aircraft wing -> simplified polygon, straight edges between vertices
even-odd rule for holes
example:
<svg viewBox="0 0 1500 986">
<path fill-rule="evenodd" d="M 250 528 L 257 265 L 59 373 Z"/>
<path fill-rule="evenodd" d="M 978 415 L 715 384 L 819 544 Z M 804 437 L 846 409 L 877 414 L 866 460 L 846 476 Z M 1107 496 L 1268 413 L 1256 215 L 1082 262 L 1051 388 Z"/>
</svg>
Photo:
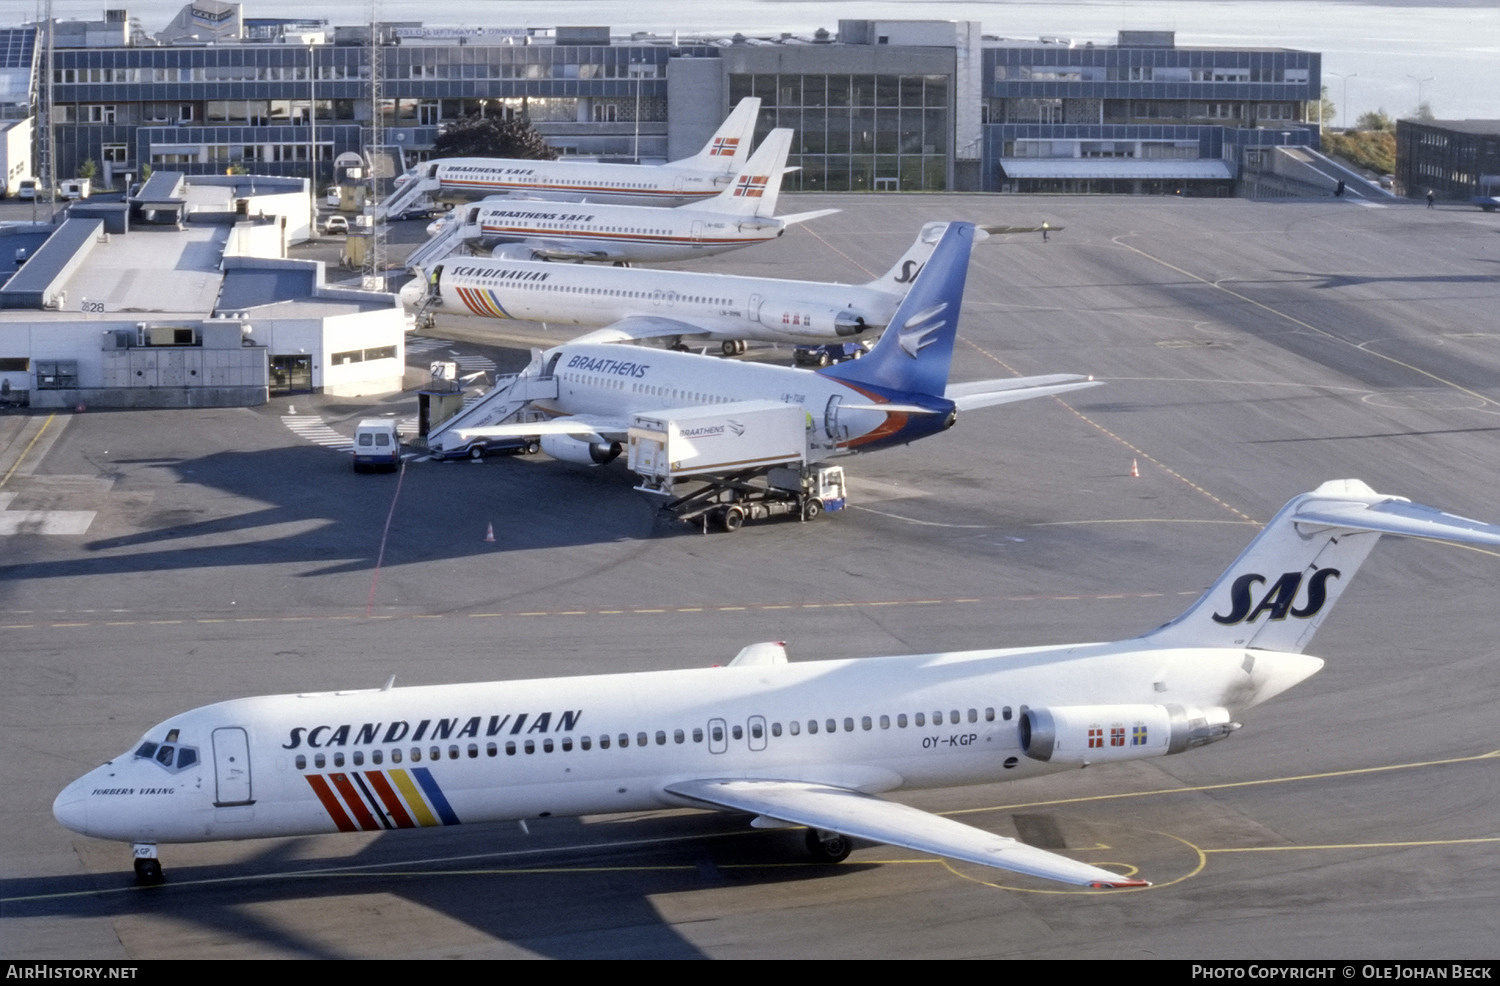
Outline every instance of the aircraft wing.
<svg viewBox="0 0 1500 986">
<path fill-rule="evenodd" d="M 951 385 L 946 390 L 944 396 L 953 402 L 958 410 L 968 410 L 1062 393 L 1101 385 L 1103 381 L 1096 381 L 1087 376 L 1072 374 L 1049 375 L 982 381 Z"/>
<path fill-rule="evenodd" d="M 656 316 L 637 315 L 624 318 L 606 327 L 569 341 L 573 343 L 602 343 L 625 342 L 667 337 L 707 335 L 709 331 L 703 327 L 679 320 Z"/>
<path fill-rule="evenodd" d="M 706 779 L 677 782 L 666 786 L 667 792 L 715 807 L 751 813 L 814 828 L 1070 884 L 1108 888 L 1149 886 L 1148 882 L 1133 879 L 905 805 L 847 789 L 807 782 L 745 779 Z"/>
<path fill-rule="evenodd" d="M 456 429 L 456 433 L 464 442 L 478 438 L 535 436 L 549 434 L 563 434 L 609 442 L 623 441 L 628 437 L 629 421 L 594 415 L 573 415 L 532 422 L 518 422 L 489 426 Z"/>
<path fill-rule="evenodd" d="M 497 259 L 603 262 L 614 259 L 614 254 L 609 251 L 585 247 L 564 240 L 548 241 L 528 239 L 498 244 L 491 250 L 490 257 Z"/>
</svg>

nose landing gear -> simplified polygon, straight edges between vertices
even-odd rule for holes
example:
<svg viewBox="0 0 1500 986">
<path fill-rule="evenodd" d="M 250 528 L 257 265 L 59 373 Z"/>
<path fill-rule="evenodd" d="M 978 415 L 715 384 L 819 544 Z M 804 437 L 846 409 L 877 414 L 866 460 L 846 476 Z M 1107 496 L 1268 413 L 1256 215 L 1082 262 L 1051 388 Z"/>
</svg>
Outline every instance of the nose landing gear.
<svg viewBox="0 0 1500 986">
<path fill-rule="evenodd" d="M 135 843 L 132 848 L 135 859 L 134 866 L 137 886 L 154 886 L 161 885 L 164 881 L 164 876 L 157 854 L 157 848 L 155 844 Z"/>
</svg>

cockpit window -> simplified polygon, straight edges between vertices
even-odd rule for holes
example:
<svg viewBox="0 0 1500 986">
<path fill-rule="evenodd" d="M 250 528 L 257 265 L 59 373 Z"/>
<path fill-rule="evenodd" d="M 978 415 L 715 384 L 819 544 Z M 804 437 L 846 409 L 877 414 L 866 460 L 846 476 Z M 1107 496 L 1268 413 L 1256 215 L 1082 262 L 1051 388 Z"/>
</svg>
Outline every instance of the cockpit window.
<svg viewBox="0 0 1500 986">
<path fill-rule="evenodd" d="M 199 762 L 199 754 L 197 748 L 160 744 L 150 741 L 143 741 L 133 755 L 136 759 L 145 759 L 152 760 L 171 772 L 179 772 L 195 765 Z M 175 729 L 171 735 L 175 736 Z"/>
</svg>

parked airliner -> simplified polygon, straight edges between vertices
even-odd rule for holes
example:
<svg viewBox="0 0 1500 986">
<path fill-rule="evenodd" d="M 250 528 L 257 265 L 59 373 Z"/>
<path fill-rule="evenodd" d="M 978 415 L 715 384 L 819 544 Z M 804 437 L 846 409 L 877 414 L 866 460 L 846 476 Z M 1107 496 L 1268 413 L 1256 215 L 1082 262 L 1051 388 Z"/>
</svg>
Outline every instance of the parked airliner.
<svg viewBox="0 0 1500 986">
<path fill-rule="evenodd" d="M 1376 493 L 1358 480 L 1333 481 L 1290 501 L 1200 600 L 1166 626 L 1120 642 L 788 663 L 783 643 L 751 644 L 726 666 L 539 680 L 411 687 L 231 700 L 185 712 L 150 728 L 133 748 L 68 785 L 53 802 L 56 819 L 81 834 L 132 843 L 138 881 L 161 882 L 159 844 L 393 829 L 691 806 L 750 813 L 761 826 L 802 825 L 814 859 L 839 862 L 857 837 L 1071 884 L 1110 888 L 1147 886 L 1125 855 L 1108 870 L 881 798 L 888 791 L 998 782 L 1087 765 L 1173 754 L 1222 739 L 1238 729 L 1243 713 L 1318 672 L 1324 662 L 1302 652 L 1382 533 L 1500 546 L 1500 528 Z"/>
<path fill-rule="evenodd" d="M 589 337 L 597 341 L 658 340 L 680 347 L 696 340 L 722 341 L 725 354 L 744 352 L 746 341 L 825 344 L 884 327 L 931 255 L 948 224 L 930 222 L 893 266 L 878 279 L 858 285 L 662 270 L 611 268 L 470 257 L 452 258 L 434 268 L 431 278 L 411 280 L 401 291 L 401 300 L 410 311 L 423 307 L 458 314 L 610 328 Z"/>
<path fill-rule="evenodd" d="M 377 210 L 378 216 L 394 215 L 424 197 L 439 201 L 469 201 L 497 195 L 512 195 L 533 199 L 664 206 L 675 206 L 716 196 L 743 166 L 751 144 L 760 102 L 756 96 L 741 100 L 697 155 L 660 165 L 619 164 L 570 160 L 547 161 L 493 158 L 443 158 L 424 163 L 408 174 L 408 178 Z"/>
<path fill-rule="evenodd" d="M 777 400 L 803 407 L 808 423 L 809 461 L 907 443 L 952 427 L 960 411 L 1029 399 L 1099 385 L 1088 377 L 1069 373 L 947 385 L 975 227 L 968 223 L 950 223 L 874 348 L 862 358 L 813 371 L 593 340 L 632 337 L 629 321 L 538 354 L 509 390 L 525 389 L 529 406 L 552 416 L 549 420 L 470 426 L 461 422 L 438 437 L 467 443 L 480 438 L 538 435 L 547 454 L 568 462 L 603 464 L 620 454 L 634 414 L 754 400 Z M 506 393 L 499 388 L 482 403 L 499 402 Z"/>
<path fill-rule="evenodd" d="M 838 209 L 825 209 L 778 217 L 774 215 L 793 131 L 773 129 L 728 187 L 712 198 L 666 209 L 652 206 L 558 203 L 497 198 L 463 207 L 451 221 L 461 223 L 455 230 L 442 226 L 436 234 L 457 246 L 486 249 L 496 258 L 628 263 L 681 260 L 720 253 L 779 238 L 790 225 L 835 213 Z"/>
</svg>

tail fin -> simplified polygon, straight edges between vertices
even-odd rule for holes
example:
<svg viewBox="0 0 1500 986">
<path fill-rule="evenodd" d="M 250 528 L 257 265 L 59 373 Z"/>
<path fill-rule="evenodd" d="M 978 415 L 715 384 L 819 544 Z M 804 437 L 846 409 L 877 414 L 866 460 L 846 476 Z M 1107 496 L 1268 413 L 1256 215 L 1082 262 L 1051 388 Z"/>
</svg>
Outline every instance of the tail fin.
<svg viewBox="0 0 1500 986">
<path fill-rule="evenodd" d="M 950 224 L 945 222 L 929 222 L 923 226 L 915 240 L 907 250 L 884 275 L 868 283 L 866 287 L 898 295 L 907 291 L 928 262 L 940 240 Z M 974 234 L 975 243 L 988 238 L 988 233 L 977 227 Z"/>
<path fill-rule="evenodd" d="M 685 211 L 704 211 L 753 217 L 769 217 L 774 214 L 793 133 L 791 129 L 777 129 L 771 131 L 723 191 L 711 199 L 690 203 L 679 208 Z"/>
<path fill-rule="evenodd" d="M 1241 647 L 1301 653 L 1381 535 L 1388 534 L 1500 546 L 1500 527 L 1456 516 L 1397 497 L 1380 495 L 1358 480 L 1331 481 L 1290 501 L 1203 596 L 1182 615 L 1141 638 L 1159 647 Z"/>
<path fill-rule="evenodd" d="M 971 223 L 948 223 L 942 231 L 929 259 L 916 275 L 911 288 L 873 349 L 861 359 L 841 363 L 816 371 L 826 376 L 855 385 L 866 385 L 892 391 L 942 397 L 946 388 L 970 256 L 976 230 Z"/>
<path fill-rule="evenodd" d="M 741 169 L 749 152 L 761 102 L 760 97 L 747 97 L 740 101 L 700 151 L 692 157 L 672 163 L 712 171 L 720 171 L 726 174 L 733 174 Z"/>
</svg>

